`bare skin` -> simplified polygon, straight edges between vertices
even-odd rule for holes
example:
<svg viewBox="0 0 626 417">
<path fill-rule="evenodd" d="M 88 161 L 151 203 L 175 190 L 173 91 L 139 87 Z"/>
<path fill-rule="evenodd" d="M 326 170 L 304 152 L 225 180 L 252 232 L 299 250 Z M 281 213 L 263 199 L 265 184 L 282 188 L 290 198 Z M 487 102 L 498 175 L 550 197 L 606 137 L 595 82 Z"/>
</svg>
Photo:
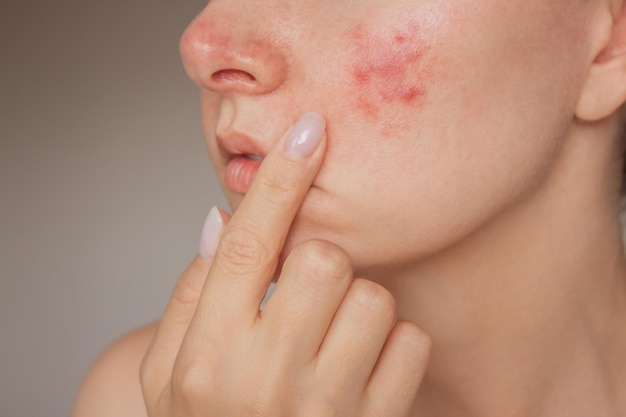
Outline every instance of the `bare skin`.
<svg viewBox="0 0 626 417">
<path fill-rule="evenodd" d="M 548 30 L 564 47 L 553 63 L 550 48 L 537 52 L 512 47 L 518 38 L 533 39 L 537 16 L 556 20 L 558 8 L 541 3 L 485 1 L 483 13 L 494 17 L 495 28 L 507 28 L 509 12 L 530 38 L 509 32 L 510 84 L 486 85 L 491 63 L 468 45 L 500 45 L 481 28 L 472 9 L 459 15 L 446 1 L 424 2 L 430 15 L 402 0 L 392 2 L 409 17 L 440 16 L 428 32 L 420 32 L 420 41 L 445 40 L 436 55 L 411 49 L 387 54 L 383 61 L 397 59 L 405 66 L 447 64 L 447 80 L 422 77 L 423 84 L 392 83 L 394 99 L 379 90 L 388 69 L 371 54 L 360 58 L 350 74 L 381 102 L 335 100 L 332 109 L 318 103 L 315 97 L 305 104 L 327 116 L 327 133 L 311 156 L 299 160 L 282 154 L 280 135 L 297 116 L 278 111 L 306 76 L 285 66 L 292 76 L 281 79 L 280 54 L 269 54 L 273 45 L 257 44 L 261 57 L 224 54 L 248 44 L 250 39 L 224 36 L 237 32 L 237 23 L 222 27 L 216 17 L 230 15 L 237 2 L 214 0 L 190 27 L 181 46 L 189 76 L 201 85 L 207 146 L 235 212 L 233 219 L 221 212 L 226 239 L 207 257 L 207 242 L 182 278 L 154 339 L 154 326 L 120 340 L 94 367 L 79 396 L 75 416 L 145 415 L 144 400 L 150 417 L 210 415 L 316 415 L 367 416 L 552 417 L 621 416 L 626 414 L 626 265 L 619 218 L 621 167 L 624 144 L 618 133 L 623 122 L 619 109 L 626 100 L 626 8 L 623 0 L 586 2 L 584 13 L 561 4 L 572 25 Z M 231 155 L 222 146 L 234 127 L 253 137 L 254 150 L 265 159 L 250 188 L 226 177 Z M 304 6 L 272 1 L 284 25 L 274 33 L 282 48 L 317 34 L 307 29 Z M 389 21 L 363 20 L 358 13 L 349 20 L 338 20 L 328 29 L 351 34 L 357 48 L 362 39 L 385 48 L 386 36 L 371 35 Z M 440 152 L 434 133 L 444 123 L 439 118 L 449 119 L 450 138 L 464 137 L 454 151 Z M 478 84 L 491 99 L 479 113 L 467 114 L 466 100 Z M 417 128 L 402 122 L 416 111 L 423 147 L 404 160 Z M 278 271 L 277 291 L 261 314 L 257 310 L 265 289 Z M 526 107 L 542 89 L 551 89 L 545 111 Z M 320 91 L 340 78 L 331 65 L 316 83 Z M 281 115 L 269 126 L 255 112 L 259 103 Z M 437 107 L 449 84 L 469 94 L 443 100 L 448 114 Z M 462 67 L 456 46 L 462 38 L 475 71 Z M 526 53 L 533 57 L 532 74 L 514 70 Z M 143 400 L 137 372 L 150 339 L 152 343 L 143 365 Z M 325 46 L 348 50 L 341 37 L 329 36 Z M 508 142 L 485 137 L 482 125 L 496 129 Z M 367 8 L 382 7 L 374 16 L 385 16 L 387 3 L 372 1 Z M 292 66 L 311 56 L 302 44 Z M 375 199 L 360 193 L 367 184 L 380 191 Z M 296 22 L 310 36 L 298 38 L 289 24 Z M 508 94 L 521 97 L 517 104 L 497 102 Z M 504 128 L 492 121 L 514 116 L 518 118 Z M 460 25 L 458 32 L 445 30 L 447 17 Z M 255 75 L 255 84 L 240 76 L 233 69 Z M 576 67 L 563 78 L 559 65 Z M 408 24 L 393 35 L 400 44 Z M 389 158 L 378 161 L 366 156 L 382 153 Z M 464 167 L 465 178 L 449 167 Z M 423 184 L 449 184 L 451 190 Z M 351 151 L 359 163 L 344 159 Z M 310 20 L 312 28 L 328 19 Z M 456 125 L 463 117 L 476 123 Z M 355 107 L 354 117 L 341 111 Z M 228 49 L 219 45 L 230 38 Z"/>
</svg>

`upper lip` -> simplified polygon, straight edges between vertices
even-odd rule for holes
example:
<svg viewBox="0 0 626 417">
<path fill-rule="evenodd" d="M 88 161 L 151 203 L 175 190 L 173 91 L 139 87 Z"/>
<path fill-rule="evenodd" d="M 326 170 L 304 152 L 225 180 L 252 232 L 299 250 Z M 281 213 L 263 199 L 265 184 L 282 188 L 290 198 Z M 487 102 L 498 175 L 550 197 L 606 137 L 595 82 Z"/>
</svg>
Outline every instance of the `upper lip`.
<svg viewBox="0 0 626 417">
<path fill-rule="evenodd" d="M 240 132 L 231 131 L 223 133 L 217 133 L 216 136 L 218 146 L 223 151 L 225 151 L 229 159 L 237 155 L 256 155 L 264 158 L 267 153 L 263 148 L 258 140 L 253 139 L 252 137 Z"/>
</svg>

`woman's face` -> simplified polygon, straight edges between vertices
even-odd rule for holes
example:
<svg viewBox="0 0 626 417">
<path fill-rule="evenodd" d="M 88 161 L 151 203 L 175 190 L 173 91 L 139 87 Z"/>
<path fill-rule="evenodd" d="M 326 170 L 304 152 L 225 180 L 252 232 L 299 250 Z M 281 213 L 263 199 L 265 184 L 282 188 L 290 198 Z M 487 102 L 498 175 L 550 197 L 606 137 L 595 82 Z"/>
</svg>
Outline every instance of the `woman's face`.
<svg viewBox="0 0 626 417">
<path fill-rule="evenodd" d="M 228 165 L 234 154 L 265 154 L 288 128 L 306 111 L 320 112 L 327 120 L 328 148 L 322 168 L 292 227 L 288 247 L 315 237 L 336 243 L 351 255 L 358 273 L 367 273 L 371 268 L 411 262 L 454 243 L 533 191 L 550 172 L 571 121 L 577 94 L 591 60 L 587 29 L 592 2 L 576 0 L 268 0 L 256 2 L 241 0 L 212 0 L 189 27 L 182 38 L 181 51 L 189 76 L 202 87 L 202 105 L 206 142 L 219 177 L 234 210 L 244 196 L 255 162 Z"/>
</svg>

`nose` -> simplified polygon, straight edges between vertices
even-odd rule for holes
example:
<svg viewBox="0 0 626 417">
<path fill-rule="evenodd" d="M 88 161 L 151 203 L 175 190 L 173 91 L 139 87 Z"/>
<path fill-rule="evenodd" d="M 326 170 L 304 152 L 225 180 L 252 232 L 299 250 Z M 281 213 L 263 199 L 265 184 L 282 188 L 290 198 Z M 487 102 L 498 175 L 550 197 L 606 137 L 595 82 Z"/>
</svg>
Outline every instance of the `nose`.
<svg viewBox="0 0 626 417">
<path fill-rule="evenodd" d="M 254 95 L 267 94 L 279 88 L 287 80 L 288 64 L 284 41 L 274 28 L 281 26 L 268 24 L 267 19 L 276 19 L 275 16 L 253 16 L 244 15 L 245 11 L 236 12 L 220 10 L 220 5 L 228 2 L 212 1 L 188 27 L 182 36 L 180 47 L 183 63 L 190 78 L 201 87 L 212 90 L 221 95 L 240 93 Z M 271 32 L 267 29 L 274 26 Z"/>
</svg>

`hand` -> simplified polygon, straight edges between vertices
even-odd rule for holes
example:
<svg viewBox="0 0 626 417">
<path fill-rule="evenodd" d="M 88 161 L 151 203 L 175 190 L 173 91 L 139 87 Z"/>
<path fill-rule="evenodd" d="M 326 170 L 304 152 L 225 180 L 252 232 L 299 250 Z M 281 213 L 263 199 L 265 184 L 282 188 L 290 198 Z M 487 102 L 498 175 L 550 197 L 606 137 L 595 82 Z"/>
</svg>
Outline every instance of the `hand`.
<svg viewBox="0 0 626 417">
<path fill-rule="evenodd" d="M 291 224 L 320 167 L 326 147 L 323 118 L 315 114 L 307 114 L 268 154 L 257 174 L 252 186 L 233 217 L 214 211 L 212 223 L 228 222 L 221 232 L 214 232 L 213 242 L 222 234 L 213 256 L 212 243 L 205 243 L 204 256 L 198 256 L 180 278 L 151 346 L 142 364 L 141 381 L 148 413 L 152 417 L 230 417 L 405 416 L 410 410 L 426 367 L 431 345 L 429 336 L 412 323 L 396 321 L 395 300 L 385 288 L 370 281 L 353 278 L 351 262 L 343 250 L 329 242 L 313 240 L 297 245 L 286 259 L 273 295 L 260 312 L 260 304 L 276 270 L 280 253 Z"/>
</svg>

